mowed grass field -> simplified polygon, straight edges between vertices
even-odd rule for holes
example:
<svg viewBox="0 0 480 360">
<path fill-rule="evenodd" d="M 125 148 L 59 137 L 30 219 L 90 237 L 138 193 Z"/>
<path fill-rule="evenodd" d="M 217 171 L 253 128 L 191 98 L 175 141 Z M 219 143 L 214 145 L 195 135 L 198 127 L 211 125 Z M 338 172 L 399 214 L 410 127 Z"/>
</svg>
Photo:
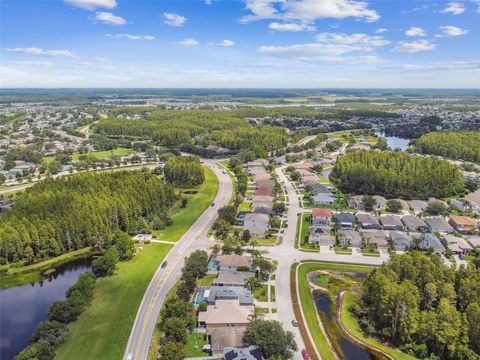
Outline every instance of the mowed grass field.
<svg viewBox="0 0 480 360">
<path fill-rule="evenodd" d="M 72 154 L 72 159 L 73 161 L 77 161 L 81 155 L 93 156 L 94 157 L 98 159 L 103 158 L 108 158 L 114 156 L 122 156 L 134 153 L 135 151 L 136 150 L 125 148 L 120 147 L 112 150 L 99 151 L 84 153 L 85 154 L 76 152 Z M 54 160 L 55 156 L 48 156 L 43 158 L 46 163 L 49 163 Z"/>
<path fill-rule="evenodd" d="M 193 224 L 198 218 L 213 201 L 218 191 L 218 180 L 213 171 L 206 167 L 204 167 L 205 173 L 205 180 L 202 185 L 195 189 L 198 193 L 191 195 L 183 195 L 188 198 L 188 202 L 186 208 L 178 208 L 172 216 L 173 224 L 164 229 L 153 232 L 154 237 L 161 240 L 174 241 L 178 241 L 182 236 Z"/>
<path fill-rule="evenodd" d="M 62 360 L 86 359 L 107 360 L 117 360 L 122 358 L 137 312 L 145 291 L 155 271 L 172 247 L 172 245 L 156 243 L 145 245 L 143 250 L 130 261 L 119 263 L 117 273 L 110 277 L 101 278 L 98 280 L 93 300 L 77 321 L 69 325 L 69 333 L 67 339 L 58 349 L 55 359 Z"/>
</svg>

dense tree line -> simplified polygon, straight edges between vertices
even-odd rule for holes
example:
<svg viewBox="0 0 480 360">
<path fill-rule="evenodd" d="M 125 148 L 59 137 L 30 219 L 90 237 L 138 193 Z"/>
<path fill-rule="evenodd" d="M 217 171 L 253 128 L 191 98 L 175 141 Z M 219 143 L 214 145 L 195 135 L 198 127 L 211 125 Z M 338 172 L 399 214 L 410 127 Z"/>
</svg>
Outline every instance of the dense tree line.
<svg viewBox="0 0 480 360">
<path fill-rule="evenodd" d="M 480 131 L 440 131 L 428 133 L 422 136 L 416 141 L 416 151 L 420 153 L 436 155 L 456 160 L 460 160 L 480 163 Z"/>
<path fill-rule="evenodd" d="M 441 258 L 434 256 L 430 258 L 419 252 L 395 256 L 386 264 L 371 272 L 364 282 L 362 300 L 354 306 L 354 311 L 360 318 L 361 325 L 368 334 L 378 336 L 400 347 L 404 351 L 412 354 L 420 359 L 471 360 L 480 358 L 480 269 L 471 264 L 467 267 L 461 267 L 458 271 L 445 265 Z"/>
<path fill-rule="evenodd" d="M 193 144 L 205 146 L 211 144 L 237 151 L 243 149 L 253 150 L 259 156 L 264 156 L 265 152 L 277 149 L 286 145 L 288 136 L 285 129 L 279 127 L 263 126 L 252 126 L 233 111 L 193 110 L 187 111 L 169 110 L 153 111 L 143 120 L 111 119 L 102 120 L 94 126 L 98 133 L 114 137 L 136 137 L 152 139 L 159 144 L 169 146 L 177 146 L 183 144 Z"/>
<path fill-rule="evenodd" d="M 330 175 L 330 179 L 345 193 L 352 193 L 373 195 L 377 194 L 389 197 L 400 197 L 408 199 L 415 198 L 427 198 L 431 197 L 444 198 L 464 192 L 464 183 L 462 175 L 456 166 L 446 161 L 433 158 L 410 155 L 400 152 L 380 152 L 352 151 L 338 159 Z"/>
<path fill-rule="evenodd" d="M 154 215 L 160 217 L 164 216 L 176 200 L 176 196 L 171 185 L 163 183 L 161 179 L 148 172 L 121 171 L 110 173 L 88 173 L 53 179 L 47 179 L 35 185 L 19 195 L 11 211 L 0 219 L 0 261 L 4 263 L 23 260 L 30 263 L 88 246 L 103 248 L 112 243 L 112 234 L 118 229 L 132 234 L 143 229 L 145 225 L 145 217 Z"/>
<path fill-rule="evenodd" d="M 204 170 L 198 156 L 172 156 L 167 159 L 164 168 L 165 180 L 170 183 L 174 184 L 176 186 L 187 187 L 200 185 L 204 182 L 205 178 Z"/>
</svg>

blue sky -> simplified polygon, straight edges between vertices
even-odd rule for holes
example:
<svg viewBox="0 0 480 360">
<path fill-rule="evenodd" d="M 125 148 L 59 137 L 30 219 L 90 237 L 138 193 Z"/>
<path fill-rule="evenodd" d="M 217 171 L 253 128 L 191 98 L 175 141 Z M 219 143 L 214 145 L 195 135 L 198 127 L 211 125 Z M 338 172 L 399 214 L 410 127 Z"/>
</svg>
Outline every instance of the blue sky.
<svg viewBox="0 0 480 360">
<path fill-rule="evenodd" d="M 480 0 L 448 1 L 421 1 L 289 0 L 240 0 L 236 1 L 204 0 L 149 1 L 135 0 L 58 0 L 42 1 L 0 0 L 0 87 L 9 87 L 295 87 L 310 88 L 333 87 L 438 87 L 453 88 L 457 87 L 480 88 Z"/>
</svg>

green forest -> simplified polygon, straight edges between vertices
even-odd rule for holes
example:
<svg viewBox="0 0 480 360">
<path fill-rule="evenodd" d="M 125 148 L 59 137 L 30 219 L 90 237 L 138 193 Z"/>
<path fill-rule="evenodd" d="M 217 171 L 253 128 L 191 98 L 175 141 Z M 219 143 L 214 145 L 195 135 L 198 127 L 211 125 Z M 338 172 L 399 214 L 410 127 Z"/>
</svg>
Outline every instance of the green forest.
<svg viewBox="0 0 480 360">
<path fill-rule="evenodd" d="M 456 160 L 470 161 L 471 162 L 480 163 L 480 131 L 439 131 L 429 133 L 422 136 L 416 141 L 416 150 L 420 153 L 436 155 Z"/>
<path fill-rule="evenodd" d="M 462 175 L 457 167 L 444 160 L 433 158 L 411 155 L 400 152 L 380 152 L 352 151 L 339 158 L 330 175 L 330 180 L 334 182 L 343 192 L 348 193 L 372 195 L 382 195 L 388 197 L 399 197 L 407 199 L 436 197 L 443 198 L 455 195 L 464 192 L 464 183 Z"/>
<path fill-rule="evenodd" d="M 168 182 L 180 187 L 196 186 L 202 184 L 205 179 L 204 169 L 203 168 L 199 157 L 195 156 L 172 156 L 167 159 L 164 168 L 165 180 Z"/>
<path fill-rule="evenodd" d="M 480 269 L 471 263 L 467 268 L 462 266 L 458 271 L 451 267 L 446 266 L 440 257 L 434 256 L 429 257 L 419 252 L 414 252 L 410 254 L 396 255 L 386 264 L 370 273 L 364 282 L 362 300 L 354 306 L 353 311 L 359 317 L 361 326 L 368 335 L 377 336 L 398 346 L 404 351 L 413 355 L 420 359 L 463 360 L 480 359 Z"/>
<path fill-rule="evenodd" d="M 26 190 L 18 198 L 11 211 L 4 213 L 0 221 L 0 263 L 8 263 L 22 261 L 32 263 L 88 246 L 103 248 L 111 244 L 113 232 L 118 229 L 132 234 L 143 229 L 146 216 L 164 216 L 177 199 L 172 185 L 166 184 L 158 177 L 148 172 L 126 171 L 108 173 L 88 173 L 53 179 L 47 179 Z"/>
<path fill-rule="evenodd" d="M 169 110 L 160 110 L 149 113 L 143 120 L 111 119 L 102 120 L 94 126 L 98 133 L 113 137 L 130 137 L 151 139 L 160 145 L 171 146 L 176 146 L 187 143 L 201 145 L 216 145 L 233 150 L 249 149 L 261 156 L 265 156 L 267 151 L 272 151 L 287 145 L 288 136 L 284 128 L 271 126 L 252 126 L 234 112 L 228 111 L 196 110 L 181 111 Z"/>
</svg>

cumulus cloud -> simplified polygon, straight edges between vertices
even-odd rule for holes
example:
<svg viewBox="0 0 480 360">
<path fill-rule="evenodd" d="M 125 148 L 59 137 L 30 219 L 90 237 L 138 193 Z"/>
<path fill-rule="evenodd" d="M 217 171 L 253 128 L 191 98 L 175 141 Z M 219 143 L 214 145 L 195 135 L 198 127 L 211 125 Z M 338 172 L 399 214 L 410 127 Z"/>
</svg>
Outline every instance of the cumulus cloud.
<svg viewBox="0 0 480 360">
<path fill-rule="evenodd" d="M 465 12 L 466 10 L 464 4 L 459 2 L 452 2 L 447 4 L 446 8 L 445 8 L 440 12 L 445 13 L 450 13 L 453 15 L 459 15 Z"/>
<path fill-rule="evenodd" d="M 354 34 L 334 33 L 319 33 L 316 37 L 317 41 L 322 43 L 339 44 L 343 44 L 360 46 L 364 47 L 364 50 L 369 50 L 373 47 L 379 47 L 384 46 L 391 43 L 382 36 L 371 36 L 366 34 L 358 33 Z"/>
<path fill-rule="evenodd" d="M 112 9 L 116 7 L 118 3 L 114 0 L 64 0 L 65 3 L 70 5 L 88 10 L 93 10 L 97 8 L 103 8 Z"/>
<path fill-rule="evenodd" d="M 176 27 L 180 27 L 184 25 L 187 19 L 186 18 L 186 17 L 173 13 L 164 13 L 163 15 L 164 19 L 164 23 L 170 26 Z"/>
<path fill-rule="evenodd" d="M 285 23 L 273 22 L 268 25 L 269 30 L 270 29 L 276 31 L 296 32 L 303 31 L 314 31 L 316 27 L 312 25 L 307 23 Z"/>
<path fill-rule="evenodd" d="M 440 28 L 442 31 L 444 35 L 449 36 L 455 37 L 456 36 L 461 36 L 466 34 L 470 31 L 468 29 L 464 29 L 454 26 L 441 26 Z"/>
<path fill-rule="evenodd" d="M 178 42 L 179 45 L 188 46 L 194 46 L 199 44 L 200 43 L 196 40 L 192 38 L 187 38 Z"/>
<path fill-rule="evenodd" d="M 380 17 L 376 11 L 369 8 L 367 2 L 350 0 L 324 0 L 320 1 L 316 0 L 247 0 L 246 8 L 252 13 L 242 17 L 239 22 L 245 23 L 256 20 L 267 19 L 281 19 L 288 23 L 293 22 L 300 22 L 312 23 L 317 20 L 327 18 L 343 19 L 348 17 L 352 17 L 364 20 L 368 22 L 376 22 Z"/>
<path fill-rule="evenodd" d="M 128 22 L 125 19 L 120 16 L 117 16 L 109 12 L 96 12 L 94 19 L 103 23 L 113 25 L 124 25 Z"/>
<path fill-rule="evenodd" d="M 471 0 L 471 2 L 473 2 L 477 7 L 476 12 L 480 14 L 480 0 Z"/>
<path fill-rule="evenodd" d="M 380 34 L 384 34 L 382 33 L 388 32 L 388 29 L 384 28 L 380 28 L 376 30 L 375 33 Z"/>
<path fill-rule="evenodd" d="M 216 45 L 221 46 L 227 47 L 234 46 L 235 43 L 233 41 L 226 39 L 218 43 L 216 43 Z"/>
<path fill-rule="evenodd" d="M 146 40 L 150 41 L 155 39 L 155 36 L 149 35 L 142 35 L 124 34 L 106 34 L 107 37 L 119 39 L 134 40 Z"/>
<path fill-rule="evenodd" d="M 406 31 L 405 34 L 406 35 L 410 37 L 421 37 L 426 36 L 426 31 L 423 29 L 419 27 L 412 27 Z"/>
<path fill-rule="evenodd" d="M 213 4 L 213 0 L 205 0 L 205 4 L 208 5 L 212 5 Z"/>
<path fill-rule="evenodd" d="M 420 52 L 431 51 L 435 49 L 436 49 L 437 45 L 427 40 L 417 40 L 419 41 L 408 42 L 404 41 L 400 41 L 396 47 L 393 50 L 397 52 L 415 53 Z"/>
<path fill-rule="evenodd" d="M 74 53 L 67 50 L 46 50 L 36 47 L 28 47 L 26 48 L 7 48 L 7 51 L 11 52 L 20 53 L 37 56 L 41 56 L 57 58 L 65 58 L 78 59 L 79 57 Z"/>
</svg>

